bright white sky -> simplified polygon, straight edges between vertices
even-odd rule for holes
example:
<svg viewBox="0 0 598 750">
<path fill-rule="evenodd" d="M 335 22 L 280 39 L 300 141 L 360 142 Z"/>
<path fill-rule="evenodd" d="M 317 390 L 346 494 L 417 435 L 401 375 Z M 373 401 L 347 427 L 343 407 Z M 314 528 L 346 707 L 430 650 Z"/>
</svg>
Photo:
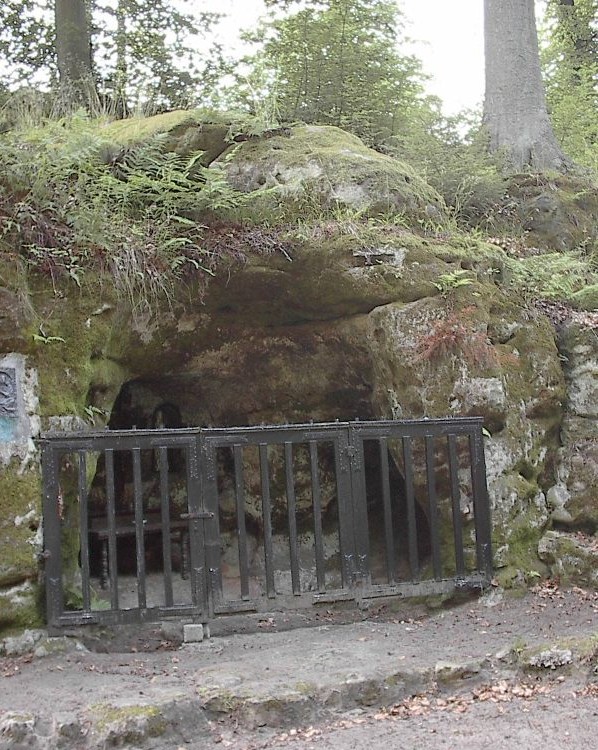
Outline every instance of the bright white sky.
<svg viewBox="0 0 598 750">
<path fill-rule="evenodd" d="M 484 92 L 483 11 L 483 0 L 396 0 L 407 20 L 406 35 L 418 41 L 409 51 L 417 55 L 422 61 L 425 72 L 431 76 L 427 90 L 443 99 L 445 114 L 452 114 L 461 110 L 481 106 Z M 264 11 L 263 0 L 199 0 L 198 5 L 202 9 L 216 10 L 230 15 L 223 23 L 220 38 L 227 45 L 234 43 L 240 30 L 253 26 Z"/>
</svg>

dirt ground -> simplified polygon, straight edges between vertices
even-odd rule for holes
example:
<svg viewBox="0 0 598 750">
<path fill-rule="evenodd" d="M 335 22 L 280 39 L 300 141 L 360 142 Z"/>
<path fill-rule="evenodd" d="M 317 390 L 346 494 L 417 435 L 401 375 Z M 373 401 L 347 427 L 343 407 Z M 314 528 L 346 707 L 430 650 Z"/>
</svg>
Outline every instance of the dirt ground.
<svg viewBox="0 0 598 750">
<path fill-rule="evenodd" d="M 548 581 L 521 595 L 508 595 L 498 589 L 447 608 L 428 609 L 424 604 L 376 602 L 367 609 L 319 609 L 304 613 L 276 613 L 218 620 L 212 626 L 212 637 L 200 643 L 180 644 L 175 624 L 121 629 L 116 634 L 86 631 L 83 638 L 39 640 L 30 652 L 0 657 L 0 750 L 27 748 L 89 750 L 115 746 L 167 750 L 231 747 L 235 750 L 288 747 L 371 748 L 383 746 L 430 749 L 443 748 L 590 748 L 596 746 L 598 691 L 598 593 L 576 588 L 565 590 Z M 543 655 L 538 665 L 531 666 L 538 654 Z"/>
<path fill-rule="evenodd" d="M 323 750 L 346 750 L 351 747 L 363 750 L 378 750 L 382 747 L 430 750 L 568 750 L 589 750 L 596 747 L 598 732 L 598 685 L 589 686 L 570 679 L 558 680 L 496 682 L 478 690 L 466 692 L 454 700 L 434 694 L 385 710 L 358 710 L 345 713 L 334 720 L 313 726 L 287 729 L 281 733 L 262 728 L 250 733 L 224 722 L 214 728 L 213 747 L 226 747 L 233 750 L 295 750 L 319 748 Z M 207 747 L 205 742 L 186 746 L 194 750 Z"/>
</svg>

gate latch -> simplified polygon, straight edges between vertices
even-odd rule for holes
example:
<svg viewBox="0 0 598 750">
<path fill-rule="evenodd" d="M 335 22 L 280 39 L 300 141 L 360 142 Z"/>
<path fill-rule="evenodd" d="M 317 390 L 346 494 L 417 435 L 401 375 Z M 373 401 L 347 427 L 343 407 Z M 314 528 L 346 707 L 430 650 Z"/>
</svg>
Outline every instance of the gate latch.
<svg viewBox="0 0 598 750">
<path fill-rule="evenodd" d="M 180 518 L 184 520 L 209 519 L 214 518 L 214 513 L 206 511 L 195 511 L 197 512 L 186 513 L 180 514 Z"/>
</svg>

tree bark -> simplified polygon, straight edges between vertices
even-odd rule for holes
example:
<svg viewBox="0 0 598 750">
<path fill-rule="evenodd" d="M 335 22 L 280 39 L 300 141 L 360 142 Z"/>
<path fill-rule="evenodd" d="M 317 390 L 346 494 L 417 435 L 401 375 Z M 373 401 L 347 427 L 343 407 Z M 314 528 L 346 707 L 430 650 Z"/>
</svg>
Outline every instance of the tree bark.
<svg viewBox="0 0 598 750">
<path fill-rule="evenodd" d="M 526 168 L 542 171 L 548 170 L 567 171 L 570 161 L 563 153 L 556 139 L 548 116 L 540 65 L 534 7 L 534 0 L 484 0 L 485 78 L 484 124 L 489 136 L 490 152 L 504 152 L 509 171 L 520 171 Z"/>
<path fill-rule="evenodd" d="M 95 93 L 92 64 L 90 28 L 87 6 L 87 0 L 55 0 L 55 25 L 57 62 L 59 73 L 61 89 L 64 97 L 68 98 L 72 103 L 89 108 Z"/>
</svg>

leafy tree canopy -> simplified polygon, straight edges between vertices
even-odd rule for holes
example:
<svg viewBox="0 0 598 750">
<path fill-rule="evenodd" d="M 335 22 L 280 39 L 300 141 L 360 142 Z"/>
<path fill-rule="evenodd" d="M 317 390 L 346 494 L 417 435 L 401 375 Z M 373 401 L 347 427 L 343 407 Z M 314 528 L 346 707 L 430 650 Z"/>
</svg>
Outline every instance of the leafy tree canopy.
<svg viewBox="0 0 598 750">
<path fill-rule="evenodd" d="M 137 96 L 158 106 L 182 106 L 203 87 L 214 81 L 213 66 L 200 58 L 193 48 L 194 41 L 207 32 L 218 18 L 218 14 L 193 11 L 193 0 L 181 0 L 176 5 L 166 0 L 90 0 L 90 31 L 95 74 L 100 94 L 115 100 L 126 98 L 129 105 Z M 53 0 L 5 0 L 0 7 L 0 54 L 10 67 L 3 77 L 11 88 L 43 82 L 54 84 L 57 78 Z"/>
<path fill-rule="evenodd" d="M 598 0 L 550 0 L 547 7 L 548 35 L 543 51 L 543 61 L 548 103 L 555 131 L 564 148 L 578 163 L 598 169 Z"/>
<path fill-rule="evenodd" d="M 271 0 L 267 3 L 274 11 L 282 9 L 287 11 L 283 16 L 273 11 L 256 31 L 246 34 L 246 40 L 258 46 L 258 51 L 246 61 L 254 78 L 254 84 L 245 90 L 245 104 L 251 105 L 257 91 L 267 96 L 274 92 L 278 114 L 281 120 L 334 125 L 354 132 L 372 145 L 388 144 L 404 125 L 410 110 L 423 95 L 423 75 L 420 62 L 414 56 L 400 53 L 402 37 L 402 19 L 395 3 L 385 0 L 314 0 L 303 4 L 297 9 L 293 0 Z"/>
</svg>

